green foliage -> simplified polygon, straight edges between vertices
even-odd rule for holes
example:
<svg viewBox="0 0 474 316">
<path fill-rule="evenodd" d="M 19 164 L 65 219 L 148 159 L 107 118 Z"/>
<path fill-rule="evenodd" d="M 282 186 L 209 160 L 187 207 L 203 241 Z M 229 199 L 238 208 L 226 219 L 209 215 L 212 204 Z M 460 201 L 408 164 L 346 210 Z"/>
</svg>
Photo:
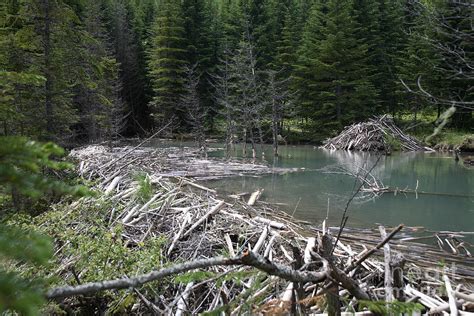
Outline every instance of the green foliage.
<svg viewBox="0 0 474 316">
<path fill-rule="evenodd" d="M 388 133 L 384 135 L 384 138 L 387 143 L 388 144 L 390 149 L 394 151 L 397 151 L 401 150 L 401 144 L 400 140 L 399 140 L 391 135 L 391 134 Z"/>
<path fill-rule="evenodd" d="M 161 6 L 153 26 L 153 34 L 151 38 L 151 46 L 148 52 L 148 67 L 154 93 L 154 98 L 150 104 L 154 121 L 158 124 L 166 124 L 170 119 L 176 115 L 180 116 L 182 122 L 184 119 L 184 109 L 180 108 L 179 103 L 179 97 L 183 91 L 185 58 L 187 52 L 186 47 L 184 21 L 182 7 L 180 2 L 172 0 L 164 0 Z"/>
<path fill-rule="evenodd" d="M 44 302 L 41 278 L 33 276 L 23 276 L 9 269 L 8 267 L 20 265 L 35 269 L 45 267 L 52 256 L 52 243 L 50 239 L 35 232 L 35 227 L 26 228 L 22 225 L 8 222 L 0 222 L 0 313 L 7 310 L 11 310 L 27 315 L 36 315 Z M 61 181 L 49 179 L 42 173 L 47 170 L 54 171 L 66 170 L 72 166 L 68 163 L 52 160 L 52 156 L 63 156 L 64 150 L 52 143 L 41 144 L 22 137 L 11 137 L 1 136 L 0 141 L 0 194 L 12 193 L 14 202 L 18 207 L 19 195 L 31 198 L 36 198 L 52 193 L 70 194 L 76 196 L 82 196 L 89 193 L 84 187 L 67 185 Z"/>
<path fill-rule="evenodd" d="M 367 308 L 371 311 L 378 314 L 383 315 L 392 315 L 390 314 L 399 315 L 406 314 L 411 315 L 416 312 L 421 312 L 425 307 L 419 303 L 409 302 L 410 303 L 396 301 L 388 303 L 383 301 L 359 301 L 360 307 L 363 308 Z"/>
<path fill-rule="evenodd" d="M 146 174 L 137 174 L 136 176 L 135 174 L 135 179 L 138 183 L 138 187 L 136 191 L 136 196 L 139 200 L 143 202 L 147 202 L 151 198 L 153 193 L 153 189 L 150 177 Z"/>
<path fill-rule="evenodd" d="M 52 143 L 39 143 L 23 137 L 16 137 L 0 136 L 0 189 L 4 192 L 15 192 L 33 198 L 37 198 L 45 194 L 50 193 L 70 194 L 78 196 L 83 196 L 88 194 L 88 190 L 81 186 L 66 186 L 63 182 L 50 179 L 43 174 L 46 169 L 53 170 L 65 170 L 71 168 L 71 164 L 64 162 L 52 160 L 52 156 L 60 156 L 64 154 L 64 150 L 58 146 Z"/>
<path fill-rule="evenodd" d="M 117 213 L 123 211 L 123 206 L 112 205 L 109 200 L 100 198 L 84 198 L 77 206 L 72 206 L 68 203 L 56 205 L 54 209 L 35 217 L 24 215 L 16 215 L 9 218 L 8 224 L 20 227 L 24 230 L 38 229 L 44 235 L 53 236 L 56 245 L 62 245 L 61 249 L 48 267 L 16 267 L 19 274 L 26 278 L 36 277 L 48 280 L 48 287 L 77 283 L 74 277 L 68 273 L 68 278 L 58 277 L 55 271 L 62 266 L 65 260 L 71 260 L 71 267 L 79 274 L 81 282 L 91 282 L 141 274 L 160 268 L 166 263 L 161 256 L 163 246 L 167 239 L 160 236 L 148 238 L 145 243 L 131 244 L 127 243 L 121 236 L 124 232 L 123 226 L 119 224 L 110 227 L 107 218 L 110 214 L 112 208 L 116 208 Z M 123 311 L 129 307 L 124 300 L 128 294 L 128 290 L 124 290 L 119 293 L 104 292 L 99 298 L 108 304 L 110 308 Z M 149 289 L 157 289 L 156 283 L 151 283 L 143 287 L 143 294 Z"/>
<path fill-rule="evenodd" d="M 30 231 L 26 231 L 12 226 L 0 224 L 0 313 L 7 310 L 16 311 L 24 315 L 37 315 L 39 309 L 45 302 L 42 295 L 43 285 L 38 279 L 22 278 L 16 273 L 6 271 L 3 266 L 7 261 L 19 262 L 23 264 L 27 263 L 33 266 L 45 266 L 52 257 L 52 243 L 50 239 L 37 233 Z"/>
<path fill-rule="evenodd" d="M 175 277 L 173 281 L 174 281 L 174 283 L 182 284 L 186 284 L 190 282 L 194 282 L 198 281 L 198 282 L 206 280 L 211 278 L 215 276 L 215 273 L 207 271 L 195 271 L 193 272 L 189 272 Z"/>
</svg>

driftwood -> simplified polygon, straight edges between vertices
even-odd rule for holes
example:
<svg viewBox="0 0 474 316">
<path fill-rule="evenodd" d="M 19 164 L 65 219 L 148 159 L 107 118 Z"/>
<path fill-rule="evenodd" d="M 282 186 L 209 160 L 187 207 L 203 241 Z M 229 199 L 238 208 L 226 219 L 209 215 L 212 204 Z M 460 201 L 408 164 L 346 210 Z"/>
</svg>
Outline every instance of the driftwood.
<svg viewBox="0 0 474 316">
<path fill-rule="evenodd" d="M 366 122 L 354 124 L 347 127 L 337 136 L 326 140 L 322 148 L 333 150 L 346 150 L 369 151 L 377 151 L 392 152 L 395 142 L 403 151 L 433 151 L 431 148 L 427 147 L 414 138 L 404 133 L 396 126 L 391 117 L 387 115 L 371 119 Z"/>
</svg>

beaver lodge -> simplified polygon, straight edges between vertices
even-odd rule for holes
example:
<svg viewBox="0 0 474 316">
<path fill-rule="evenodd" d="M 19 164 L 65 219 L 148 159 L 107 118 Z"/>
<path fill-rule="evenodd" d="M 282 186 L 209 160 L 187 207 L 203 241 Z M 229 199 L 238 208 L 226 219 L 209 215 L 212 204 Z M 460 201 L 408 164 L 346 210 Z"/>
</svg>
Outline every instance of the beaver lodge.
<svg viewBox="0 0 474 316">
<path fill-rule="evenodd" d="M 414 138 L 404 133 L 396 126 L 391 116 L 387 115 L 383 115 L 369 120 L 370 121 L 353 124 L 347 127 L 337 136 L 326 140 L 321 148 L 333 150 L 345 150 L 368 151 L 381 151 L 390 152 L 394 150 L 413 151 L 434 151 Z"/>
</svg>

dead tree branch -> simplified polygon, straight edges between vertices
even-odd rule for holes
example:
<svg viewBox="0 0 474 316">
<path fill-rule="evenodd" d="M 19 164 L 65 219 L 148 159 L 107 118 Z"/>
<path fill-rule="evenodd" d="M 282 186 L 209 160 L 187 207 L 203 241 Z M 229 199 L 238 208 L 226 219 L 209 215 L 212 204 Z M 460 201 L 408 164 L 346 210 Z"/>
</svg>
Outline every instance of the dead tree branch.
<svg viewBox="0 0 474 316">
<path fill-rule="evenodd" d="M 206 259 L 202 259 L 175 265 L 170 267 L 148 273 L 131 278 L 125 278 L 95 282 L 74 286 L 67 286 L 55 288 L 48 291 L 46 295 L 47 299 L 56 299 L 79 295 L 91 294 L 101 291 L 115 289 L 136 288 L 146 283 L 154 281 L 169 276 L 196 269 L 207 268 L 213 266 L 243 265 L 254 267 L 271 275 L 277 276 L 292 282 L 314 282 L 316 283 L 324 281 L 329 272 L 327 268 L 317 272 L 309 271 L 301 271 L 295 270 L 287 266 L 272 262 L 262 256 L 249 251 L 245 251 L 240 255 L 232 258 L 218 257 Z"/>
</svg>

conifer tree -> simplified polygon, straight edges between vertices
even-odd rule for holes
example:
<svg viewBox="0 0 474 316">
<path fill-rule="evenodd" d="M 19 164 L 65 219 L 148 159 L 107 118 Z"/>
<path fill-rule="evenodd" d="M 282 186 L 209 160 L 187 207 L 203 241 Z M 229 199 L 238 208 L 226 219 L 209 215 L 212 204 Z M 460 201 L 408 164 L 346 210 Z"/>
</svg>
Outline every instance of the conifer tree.
<svg viewBox="0 0 474 316">
<path fill-rule="evenodd" d="M 430 91 L 434 89 L 441 91 L 442 78 L 440 77 L 441 73 L 437 69 L 441 60 L 434 47 L 426 38 L 433 36 L 433 30 L 429 27 L 427 11 L 420 8 L 411 11 L 411 16 L 406 18 L 406 24 L 405 29 L 406 33 L 410 35 L 407 40 L 404 50 L 400 54 L 400 61 L 397 71 L 402 82 L 412 91 L 418 91 L 418 82 L 423 82 L 423 86 Z M 403 106 L 399 110 L 413 112 L 413 126 L 417 126 L 417 114 L 430 104 L 427 100 L 414 93 L 408 93 L 405 86 L 400 86 L 400 94 L 403 101 Z M 438 106 L 438 116 L 442 110 Z"/>
<path fill-rule="evenodd" d="M 305 35 L 303 47 L 304 57 L 301 69 L 305 75 L 302 79 L 311 90 L 306 92 L 310 95 L 305 94 L 307 110 L 320 129 L 327 132 L 334 132 L 340 129 L 347 123 L 363 119 L 370 115 L 374 106 L 375 89 L 368 79 L 369 72 L 366 61 L 367 45 L 359 41 L 356 37 L 357 24 L 353 16 L 353 3 L 349 1 L 329 1 L 327 5 L 327 14 L 323 15 L 325 9 L 321 6 L 315 6 L 312 15 L 313 25 L 309 24 Z M 322 29 L 321 40 L 316 36 L 307 33 L 311 26 L 317 30 L 317 26 Z M 321 27 L 321 22 L 316 17 L 325 16 Z M 311 48 L 316 49 L 313 53 Z M 313 54 L 313 58 L 309 57 Z"/>
<path fill-rule="evenodd" d="M 407 38 L 403 29 L 404 7 L 404 0 L 378 0 L 379 12 L 380 16 L 379 21 L 379 26 L 380 42 L 376 49 L 376 54 L 378 60 L 376 74 L 373 81 L 378 93 L 379 93 L 382 111 L 394 114 L 399 110 L 400 95 L 399 94 L 399 77 L 397 71 L 401 61 L 400 54 L 406 45 Z"/>
<path fill-rule="evenodd" d="M 13 85 L 13 89 L 19 92 L 13 98 L 15 110 L 26 119 L 18 122 L 10 122 L 14 134 L 33 135 L 43 138 L 63 140 L 70 136 L 69 128 L 77 119 L 72 104 L 71 84 L 75 79 L 69 63 L 73 58 L 74 49 L 78 39 L 74 29 L 74 22 L 77 22 L 77 17 L 74 11 L 62 1 L 41 0 L 41 1 L 12 2 L 13 6 L 9 8 L 19 19 L 11 29 L 8 25 L 8 41 L 11 45 L 6 47 L 5 69 L 10 73 L 12 79 L 17 80 L 17 86 Z M 12 87 L 12 83 L 7 78 L 8 86 Z"/>
<path fill-rule="evenodd" d="M 180 96 L 183 92 L 184 68 L 186 61 L 186 48 L 184 22 L 182 14 L 182 8 L 179 2 L 172 0 L 165 0 L 160 7 L 158 15 L 154 24 L 151 47 L 148 53 L 148 65 L 154 96 L 150 104 L 154 121 L 158 124 L 165 124 L 177 114 L 181 122 L 184 122 L 185 112 L 183 108 L 179 106 L 179 102 Z"/>
<path fill-rule="evenodd" d="M 300 31 L 298 23 L 298 17 L 299 11 L 295 1 L 290 1 L 288 6 L 286 7 L 284 19 L 280 37 L 276 41 L 277 45 L 275 61 L 275 68 L 280 70 L 278 76 L 285 78 L 289 78 L 292 76 L 297 59 L 297 50 L 299 46 L 301 36 L 300 35 Z"/>
<path fill-rule="evenodd" d="M 119 95 L 120 89 L 118 74 L 118 65 L 110 50 L 109 38 L 103 25 L 103 16 L 100 4 L 96 1 L 88 0 L 85 2 L 83 27 L 85 32 L 81 41 L 81 45 L 78 49 L 77 67 L 81 70 L 77 73 L 79 78 L 74 91 L 75 95 L 74 99 L 75 105 L 78 109 L 83 127 L 90 141 L 112 137 L 119 133 L 123 127 L 123 105 Z"/>
<path fill-rule="evenodd" d="M 200 74 L 200 78 L 197 90 L 202 105 L 206 110 L 205 112 L 209 114 L 207 120 L 212 126 L 213 116 L 212 107 L 213 109 L 212 87 L 210 84 L 210 78 L 209 74 L 215 71 L 214 67 L 217 63 L 218 43 L 215 41 L 220 39 L 220 34 L 216 31 L 212 15 L 214 12 L 211 4 L 203 0 L 185 0 L 183 3 L 183 10 L 186 47 L 186 62 L 190 65 L 196 65 L 195 71 Z"/>
<path fill-rule="evenodd" d="M 297 52 L 298 58 L 294 67 L 293 78 L 293 89 L 298 96 L 298 111 L 301 117 L 308 118 L 310 112 L 315 107 L 317 102 L 316 79 L 315 64 L 320 52 L 322 40 L 324 39 L 323 29 L 326 23 L 326 19 L 325 15 L 327 10 L 322 2 L 319 1 L 314 3 L 310 10 L 307 23 L 304 28 L 300 46 Z"/>
<path fill-rule="evenodd" d="M 149 125 L 149 113 L 148 104 L 150 99 L 151 89 L 146 67 L 147 63 L 145 56 L 145 50 L 150 47 L 149 42 L 150 25 L 153 13 L 155 9 L 154 2 L 146 1 L 133 2 L 126 0 L 103 0 L 105 9 L 104 16 L 106 24 L 113 46 L 113 52 L 119 66 L 120 87 L 120 96 L 130 113 L 128 128 L 128 133 L 145 133 Z M 137 4 L 136 8 L 132 4 Z"/>
</svg>

